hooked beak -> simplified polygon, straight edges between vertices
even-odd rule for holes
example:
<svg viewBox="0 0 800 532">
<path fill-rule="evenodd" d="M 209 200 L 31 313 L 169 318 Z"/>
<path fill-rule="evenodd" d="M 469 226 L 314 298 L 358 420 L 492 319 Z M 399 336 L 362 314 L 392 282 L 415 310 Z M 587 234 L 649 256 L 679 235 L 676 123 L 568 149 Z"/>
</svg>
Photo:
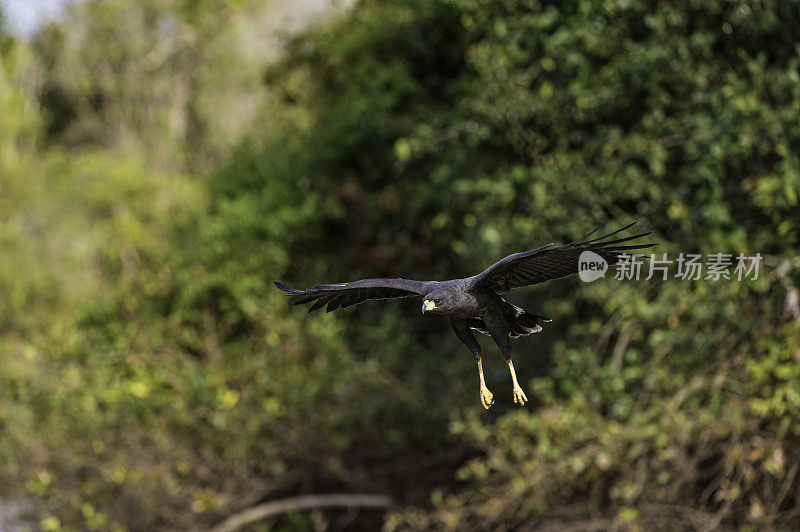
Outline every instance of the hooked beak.
<svg viewBox="0 0 800 532">
<path fill-rule="evenodd" d="M 423 301 L 422 310 L 423 315 L 426 311 L 429 311 L 435 308 L 435 303 L 431 300 L 427 299 Z"/>
</svg>

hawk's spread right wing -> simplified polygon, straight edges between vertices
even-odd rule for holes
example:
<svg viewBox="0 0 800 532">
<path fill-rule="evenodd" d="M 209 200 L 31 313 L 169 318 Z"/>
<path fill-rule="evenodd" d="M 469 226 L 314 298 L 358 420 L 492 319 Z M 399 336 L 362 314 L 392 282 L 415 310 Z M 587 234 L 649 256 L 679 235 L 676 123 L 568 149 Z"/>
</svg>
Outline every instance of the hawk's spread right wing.
<svg viewBox="0 0 800 532">
<path fill-rule="evenodd" d="M 427 282 L 404 279 L 394 279 L 374 278 L 345 283 L 318 285 L 306 290 L 300 290 L 292 288 L 278 281 L 273 282 L 277 287 L 291 295 L 302 296 L 295 304 L 313 303 L 309 309 L 309 313 L 328 305 L 326 312 L 359 304 L 371 299 L 401 298 L 417 295 L 423 295 L 428 292 L 425 288 Z"/>
</svg>

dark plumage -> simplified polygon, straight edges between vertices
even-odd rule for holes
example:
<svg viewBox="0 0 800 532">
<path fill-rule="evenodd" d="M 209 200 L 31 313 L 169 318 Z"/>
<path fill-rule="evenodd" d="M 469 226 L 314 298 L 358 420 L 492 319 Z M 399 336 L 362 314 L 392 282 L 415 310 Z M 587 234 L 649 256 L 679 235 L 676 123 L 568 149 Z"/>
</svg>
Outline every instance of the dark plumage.
<svg viewBox="0 0 800 532">
<path fill-rule="evenodd" d="M 422 312 L 449 316 L 455 334 L 472 352 L 478 364 L 483 406 L 488 409 L 493 403 L 493 397 L 484 384 L 480 346 L 469 329 L 474 329 L 491 336 L 500 349 L 509 367 L 514 387 L 514 401 L 522 406 L 527 399 L 517 381 L 511 357 L 511 339 L 541 331 L 541 323 L 552 320 L 526 311 L 508 302 L 501 297 L 512 289 L 558 279 L 577 273 L 580 253 L 591 250 L 613 266 L 624 253 L 649 247 L 654 244 L 624 244 L 651 233 L 643 233 L 622 238 L 611 238 L 635 224 L 629 224 L 621 229 L 593 239 L 589 239 L 601 226 L 578 240 L 559 247 L 551 243 L 541 247 L 507 256 L 477 275 L 467 278 L 444 281 L 420 281 L 405 279 L 368 279 L 345 283 L 318 285 L 310 289 L 298 290 L 276 281 L 275 285 L 282 290 L 299 297 L 295 304 L 311 303 L 309 313 L 325 307 L 327 312 L 361 303 L 366 300 L 423 296 Z"/>
</svg>

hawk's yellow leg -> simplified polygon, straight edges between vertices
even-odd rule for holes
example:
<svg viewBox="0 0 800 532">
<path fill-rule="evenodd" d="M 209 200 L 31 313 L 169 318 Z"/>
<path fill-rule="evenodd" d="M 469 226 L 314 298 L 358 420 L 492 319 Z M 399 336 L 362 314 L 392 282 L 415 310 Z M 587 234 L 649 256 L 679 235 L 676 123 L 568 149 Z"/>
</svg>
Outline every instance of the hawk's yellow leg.
<svg viewBox="0 0 800 532">
<path fill-rule="evenodd" d="M 508 364 L 513 383 L 513 389 L 514 403 L 523 406 L 528 399 L 518 383 L 513 364 L 512 360 L 508 359 Z"/>
<path fill-rule="evenodd" d="M 484 408 L 488 410 L 492 406 L 494 402 L 493 394 L 490 391 L 486 386 L 484 376 L 482 364 L 482 360 L 480 358 L 477 360 L 480 382 L 480 392 L 481 402 Z"/>
</svg>

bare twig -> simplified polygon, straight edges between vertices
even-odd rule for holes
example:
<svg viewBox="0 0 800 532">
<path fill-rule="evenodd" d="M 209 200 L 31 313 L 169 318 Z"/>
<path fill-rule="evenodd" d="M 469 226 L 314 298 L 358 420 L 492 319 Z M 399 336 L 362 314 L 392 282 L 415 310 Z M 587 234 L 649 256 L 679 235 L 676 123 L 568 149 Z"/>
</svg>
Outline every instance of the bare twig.
<svg viewBox="0 0 800 532">
<path fill-rule="evenodd" d="M 621 370 L 624 356 L 634 331 L 634 327 L 627 327 L 621 332 L 613 350 L 612 359 L 612 371 L 618 374 Z"/>
<path fill-rule="evenodd" d="M 779 509 L 781 505 L 791 489 L 798 471 L 798 467 L 800 467 L 800 463 L 794 462 L 782 486 L 779 496 L 775 498 L 772 507 L 773 508 L 771 513 L 775 516 L 779 514 Z"/>
<path fill-rule="evenodd" d="M 302 510 L 332 507 L 340 507 L 351 508 L 355 507 L 384 509 L 390 507 L 392 503 L 391 498 L 385 495 L 369 494 L 315 494 L 288 498 L 259 504 L 229 517 L 210 530 L 214 532 L 236 532 L 247 525 L 264 519 L 296 510 Z"/>
</svg>

